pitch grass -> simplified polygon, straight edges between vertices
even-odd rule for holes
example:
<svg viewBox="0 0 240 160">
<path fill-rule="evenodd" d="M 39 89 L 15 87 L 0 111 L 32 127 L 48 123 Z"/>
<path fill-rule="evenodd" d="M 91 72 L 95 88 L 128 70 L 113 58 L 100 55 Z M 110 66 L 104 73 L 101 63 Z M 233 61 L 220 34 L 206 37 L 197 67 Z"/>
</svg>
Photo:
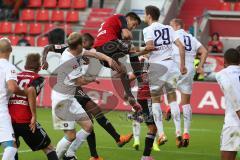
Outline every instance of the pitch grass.
<svg viewBox="0 0 240 160">
<path fill-rule="evenodd" d="M 169 140 L 168 143 L 161 147 L 161 152 L 153 152 L 153 157 L 157 160 L 220 160 L 219 148 L 220 134 L 223 122 L 223 116 L 201 115 L 193 115 L 191 130 L 191 139 L 189 148 L 184 148 L 178 149 L 175 145 L 174 126 L 172 121 L 168 122 L 164 122 L 164 128 Z M 106 131 L 102 128 L 95 122 L 94 128 L 96 133 L 98 154 L 106 160 L 139 160 L 142 154 L 143 149 L 144 145 L 144 140 L 147 130 L 145 124 L 142 124 L 141 141 L 140 151 L 136 151 L 132 148 L 133 140 L 128 144 L 122 148 L 118 148 L 113 139 L 108 135 Z M 47 132 L 51 138 L 54 145 L 58 144 L 57 143 L 63 135 L 63 131 L 57 131 L 52 128 L 51 109 L 37 109 L 38 116 L 38 120 Z M 132 131 L 131 122 L 126 118 L 127 112 L 111 112 L 106 114 L 107 117 L 112 123 L 116 128 L 118 132 L 125 134 Z M 21 140 L 21 146 L 19 149 L 19 160 L 43 160 L 47 159 L 41 151 L 35 152 L 30 151 L 28 147 Z M 89 155 L 88 146 L 86 142 L 83 147 L 78 150 L 77 155 L 79 160 L 88 160 L 90 156 Z M 2 154 L 2 148 L 0 151 Z"/>
</svg>

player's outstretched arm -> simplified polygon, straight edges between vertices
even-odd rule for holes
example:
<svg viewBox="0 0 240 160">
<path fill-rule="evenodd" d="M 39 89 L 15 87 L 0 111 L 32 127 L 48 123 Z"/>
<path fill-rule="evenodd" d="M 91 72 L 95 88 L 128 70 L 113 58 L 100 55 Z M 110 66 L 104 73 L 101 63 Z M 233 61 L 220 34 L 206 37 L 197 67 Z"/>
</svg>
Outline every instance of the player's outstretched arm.
<svg viewBox="0 0 240 160">
<path fill-rule="evenodd" d="M 119 72 L 122 70 L 120 66 L 119 66 L 117 62 L 108 56 L 105 55 L 105 54 L 98 52 L 93 52 L 85 50 L 83 54 L 84 56 L 91 57 L 104 61 L 106 61 L 111 68 L 116 71 Z"/>
<path fill-rule="evenodd" d="M 28 90 L 26 89 L 20 89 L 20 87 L 18 86 L 16 81 L 14 80 L 8 80 L 7 83 L 8 90 L 12 93 L 15 94 L 22 96 L 27 96 L 28 94 Z"/>
<path fill-rule="evenodd" d="M 180 70 L 182 74 L 186 74 L 187 72 L 187 70 L 185 66 L 185 47 L 182 43 L 179 38 L 175 40 L 175 43 L 178 48 L 179 48 L 180 60 Z"/>
<path fill-rule="evenodd" d="M 43 51 L 42 54 L 42 69 L 47 70 L 48 68 L 48 63 L 46 59 L 47 59 L 47 56 L 50 51 L 54 51 L 54 45 L 52 44 L 45 46 Z"/>
<path fill-rule="evenodd" d="M 208 52 L 205 47 L 202 46 L 201 45 L 197 51 L 197 53 L 200 53 L 201 55 L 201 59 L 199 64 L 197 68 L 197 72 L 201 74 L 203 74 L 204 73 L 203 68 L 203 66 L 206 61 L 208 54 Z"/>
<path fill-rule="evenodd" d="M 36 111 L 36 97 L 37 99 L 36 89 L 33 87 L 29 87 L 28 89 L 28 93 L 29 93 L 27 97 L 28 97 L 28 101 L 32 116 L 31 121 L 29 126 L 33 134 L 35 132 L 36 128 L 36 122 L 37 118 Z"/>
</svg>

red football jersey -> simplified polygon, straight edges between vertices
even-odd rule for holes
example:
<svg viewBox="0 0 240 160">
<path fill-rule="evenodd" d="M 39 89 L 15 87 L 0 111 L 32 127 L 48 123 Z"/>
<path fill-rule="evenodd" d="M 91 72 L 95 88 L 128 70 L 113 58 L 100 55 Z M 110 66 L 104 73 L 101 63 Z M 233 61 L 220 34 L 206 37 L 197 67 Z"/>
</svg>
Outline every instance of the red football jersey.
<svg viewBox="0 0 240 160">
<path fill-rule="evenodd" d="M 121 33 L 122 29 L 127 28 L 127 22 L 125 16 L 120 14 L 115 14 L 107 19 L 106 21 L 102 23 L 100 28 L 98 32 L 98 34 L 95 40 L 94 47 L 94 48 L 97 47 L 101 46 L 108 42 L 112 40 L 121 39 Z"/>
<path fill-rule="evenodd" d="M 9 112 L 11 116 L 12 122 L 13 123 L 29 123 L 31 120 L 32 116 L 31 111 L 29 106 L 27 97 L 26 96 L 22 96 L 16 95 L 15 94 L 11 96 L 9 102 Z M 18 85 L 22 88 L 33 86 L 36 89 L 37 95 L 39 94 L 44 83 L 44 78 L 42 77 L 38 74 L 31 71 L 22 71 L 24 72 L 20 72 L 17 77 L 18 81 Z"/>
<path fill-rule="evenodd" d="M 144 81 L 142 85 L 138 88 L 137 99 L 142 100 L 146 100 L 151 98 L 150 90 L 149 85 L 150 84 L 146 81 Z M 143 79 L 146 78 L 147 78 L 147 73 L 143 73 Z"/>
</svg>

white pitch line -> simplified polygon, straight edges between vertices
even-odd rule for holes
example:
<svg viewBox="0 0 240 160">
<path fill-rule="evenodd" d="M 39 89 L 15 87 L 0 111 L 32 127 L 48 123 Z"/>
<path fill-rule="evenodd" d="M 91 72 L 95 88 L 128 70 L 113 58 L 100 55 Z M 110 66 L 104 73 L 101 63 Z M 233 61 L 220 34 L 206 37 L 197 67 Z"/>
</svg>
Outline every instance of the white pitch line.
<svg viewBox="0 0 240 160">
<path fill-rule="evenodd" d="M 193 155 L 201 155 L 214 157 L 218 157 L 218 155 L 213 154 L 209 154 L 197 152 L 187 152 L 175 151 L 161 150 L 160 152 L 172 153 L 176 154 L 180 154 Z M 126 147 L 122 148 L 114 147 L 96 147 L 99 149 L 104 149 L 119 150 L 134 151 L 134 149 L 132 148 Z M 18 153 L 22 154 L 32 152 L 32 150 L 28 150 L 30 149 L 26 150 L 19 150 Z M 89 148 L 86 146 L 82 147 L 85 148 Z M 0 153 L 1 157 L 3 153 Z"/>
<path fill-rule="evenodd" d="M 191 128 L 190 131 L 197 132 L 203 132 L 216 133 L 220 133 L 221 131 L 220 129 L 219 131 L 208 129 L 203 129 L 195 128 Z M 117 126 L 125 128 L 132 128 L 131 124 L 127 125 L 123 125 L 119 124 Z M 47 121 L 43 120 L 44 121 L 39 121 L 40 123 L 41 125 L 41 123 L 46 124 L 52 124 L 52 123 L 51 121 Z M 175 128 L 173 127 L 164 127 L 164 129 L 169 130 L 175 130 Z M 148 127 L 145 125 L 140 126 L 146 128 Z M 95 125 L 98 123 L 94 123 Z M 113 124 L 114 126 L 114 123 Z"/>
</svg>

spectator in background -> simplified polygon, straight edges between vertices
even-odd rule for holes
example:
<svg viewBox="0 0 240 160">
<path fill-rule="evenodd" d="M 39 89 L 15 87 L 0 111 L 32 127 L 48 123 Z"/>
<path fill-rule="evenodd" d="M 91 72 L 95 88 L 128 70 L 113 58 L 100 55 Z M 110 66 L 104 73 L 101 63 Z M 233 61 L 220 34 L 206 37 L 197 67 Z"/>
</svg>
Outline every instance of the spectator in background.
<svg viewBox="0 0 240 160">
<path fill-rule="evenodd" d="M 65 32 L 64 30 L 60 28 L 55 28 L 57 29 L 54 29 L 48 33 L 48 38 L 49 44 L 64 44 L 65 42 Z"/>
<path fill-rule="evenodd" d="M 25 34 L 21 34 L 19 40 L 17 44 L 17 46 L 31 46 L 29 42 L 26 38 L 26 35 Z"/>
<path fill-rule="evenodd" d="M 19 11 L 20 7 L 24 6 L 28 4 L 28 0 L 0 0 L 1 6 L 1 8 L 5 8 L 7 11 L 5 13 L 5 18 L 12 21 L 16 21 L 17 20 L 19 15 Z"/>
<path fill-rule="evenodd" d="M 208 42 L 208 51 L 211 53 L 223 53 L 223 44 L 219 39 L 220 35 L 219 37 L 219 33 L 216 32 L 212 34 L 211 41 Z"/>
<path fill-rule="evenodd" d="M 104 7 L 104 0 L 99 0 L 99 4 L 100 2 L 99 7 L 102 8 Z M 91 8 L 93 3 L 93 0 L 88 0 L 88 7 Z"/>
</svg>

